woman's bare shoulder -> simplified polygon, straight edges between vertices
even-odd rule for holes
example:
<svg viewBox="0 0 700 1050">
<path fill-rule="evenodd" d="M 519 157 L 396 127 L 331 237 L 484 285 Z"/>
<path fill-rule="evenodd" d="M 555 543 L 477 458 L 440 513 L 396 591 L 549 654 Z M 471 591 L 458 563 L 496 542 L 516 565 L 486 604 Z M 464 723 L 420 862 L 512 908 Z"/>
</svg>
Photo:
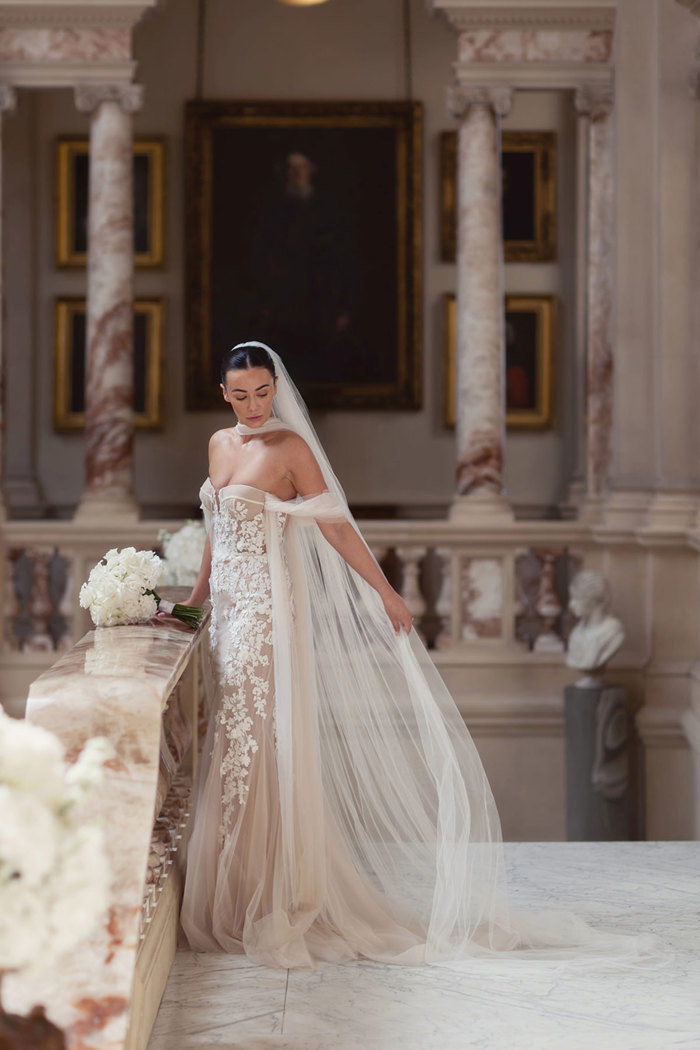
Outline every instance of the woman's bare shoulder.
<svg viewBox="0 0 700 1050">
<path fill-rule="evenodd" d="M 280 448 L 284 450 L 285 455 L 288 459 L 296 461 L 302 461 L 308 459 L 314 459 L 313 454 L 306 440 L 300 435 L 293 431 L 279 431 Z"/>
<path fill-rule="evenodd" d="M 214 450 L 230 443 L 232 439 L 234 431 L 234 428 L 223 428 L 214 432 L 209 439 L 209 447 L 210 451 Z"/>
</svg>

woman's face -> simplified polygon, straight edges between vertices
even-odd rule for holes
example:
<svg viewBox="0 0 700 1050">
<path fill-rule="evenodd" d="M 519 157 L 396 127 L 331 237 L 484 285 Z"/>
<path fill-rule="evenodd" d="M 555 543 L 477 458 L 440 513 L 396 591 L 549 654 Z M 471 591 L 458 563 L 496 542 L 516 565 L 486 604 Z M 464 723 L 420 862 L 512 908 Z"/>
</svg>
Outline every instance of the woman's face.
<svg viewBox="0 0 700 1050">
<path fill-rule="evenodd" d="M 276 390 L 276 381 L 266 367 L 254 367 L 249 369 L 238 369 L 227 371 L 225 384 L 221 384 L 224 400 L 231 404 L 238 421 L 254 428 L 261 427 L 272 414 L 272 399 Z"/>
</svg>

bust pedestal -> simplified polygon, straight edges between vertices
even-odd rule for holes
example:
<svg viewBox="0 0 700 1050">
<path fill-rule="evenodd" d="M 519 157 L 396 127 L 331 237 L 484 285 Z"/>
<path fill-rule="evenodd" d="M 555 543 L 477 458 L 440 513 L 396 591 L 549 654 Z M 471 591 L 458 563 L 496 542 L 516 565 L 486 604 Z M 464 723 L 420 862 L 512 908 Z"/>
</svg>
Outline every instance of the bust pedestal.
<svg viewBox="0 0 700 1050">
<path fill-rule="evenodd" d="M 583 683 L 565 687 L 566 800 L 567 839 L 571 841 L 628 840 L 630 832 L 630 814 L 628 785 L 630 721 L 627 710 L 625 691 L 620 687 L 607 687 L 593 677 L 588 677 Z"/>
</svg>

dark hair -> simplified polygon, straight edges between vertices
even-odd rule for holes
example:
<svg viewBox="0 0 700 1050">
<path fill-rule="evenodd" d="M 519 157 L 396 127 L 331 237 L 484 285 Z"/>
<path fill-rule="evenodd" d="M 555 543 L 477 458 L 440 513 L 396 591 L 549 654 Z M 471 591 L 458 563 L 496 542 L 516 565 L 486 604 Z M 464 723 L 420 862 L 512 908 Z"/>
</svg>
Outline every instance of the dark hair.
<svg viewBox="0 0 700 1050">
<path fill-rule="evenodd" d="M 260 367 L 266 368 L 274 380 L 276 376 L 274 364 L 272 357 L 266 349 L 256 346 L 233 347 L 222 355 L 220 369 L 221 382 L 225 387 L 227 373 L 232 370 L 239 370 Z"/>
</svg>

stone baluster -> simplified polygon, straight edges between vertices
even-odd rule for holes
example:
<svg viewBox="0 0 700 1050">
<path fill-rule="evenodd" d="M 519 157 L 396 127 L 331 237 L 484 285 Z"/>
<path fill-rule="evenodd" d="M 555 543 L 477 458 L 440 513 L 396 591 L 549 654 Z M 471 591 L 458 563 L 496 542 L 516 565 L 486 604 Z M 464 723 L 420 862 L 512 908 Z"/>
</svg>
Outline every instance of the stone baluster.
<svg viewBox="0 0 700 1050">
<path fill-rule="evenodd" d="M 14 110 L 16 103 L 16 94 L 14 88 L 7 84 L 0 84 L 0 521 L 5 520 L 7 514 L 5 505 L 3 484 L 5 475 L 4 398 L 5 355 L 4 338 L 5 322 L 3 270 L 2 261 L 3 257 L 2 188 L 2 124 L 5 113 L 10 113 Z"/>
<path fill-rule="evenodd" d="M 613 91 L 610 85 L 590 85 L 580 88 L 575 95 L 576 110 L 587 122 L 587 194 L 588 202 L 586 288 L 586 492 L 582 516 L 592 521 L 600 519 L 611 467 L 613 354 L 614 270 L 614 242 L 613 132 L 612 127 Z"/>
<path fill-rule="evenodd" d="M 76 516 L 81 518 L 138 517 L 138 508 L 132 492 L 133 422 L 133 144 L 132 114 L 141 107 L 142 86 L 130 85 L 85 85 L 75 88 L 76 108 L 91 115 L 90 133 L 87 302 L 86 379 L 86 485 Z"/>
<path fill-rule="evenodd" d="M 501 170 L 501 117 L 510 110 L 512 91 L 507 87 L 477 88 L 461 85 L 449 89 L 448 101 L 451 111 L 459 120 L 457 159 L 458 228 L 457 233 L 457 403 L 456 408 L 457 466 L 457 494 L 451 510 L 451 517 L 472 517 L 475 512 L 492 516 L 513 516 L 503 493 L 503 451 L 505 435 L 504 365 L 505 356 Z"/>
<path fill-rule="evenodd" d="M 555 577 L 557 559 L 562 551 L 535 550 L 535 554 L 541 562 L 542 567 L 538 594 L 534 608 L 542 622 L 542 628 L 535 641 L 534 646 L 534 651 L 554 653 L 563 652 L 565 647 L 563 642 L 554 629 L 563 607 L 557 593 Z"/>
<path fill-rule="evenodd" d="M 441 624 L 435 640 L 435 649 L 442 651 L 450 649 L 453 643 L 452 624 L 452 550 L 448 547 L 435 548 L 435 553 L 441 564 L 441 582 L 435 606 L 435 612 Z"/>
<path fill-rule="evenodd" d="M 408 606 L 414 621 L 414 627 L 423 639 L 423 634 L 420 627 L 421 621 L 426 609 L 426 605 L 422 592 L 420 582 L 420 563 L 425 556 L 427 551 L 426 547 L 412 546 L 396 547 L 396 554 L 401 559 L 402 569 L 401 595 Z"/>
</svg>

